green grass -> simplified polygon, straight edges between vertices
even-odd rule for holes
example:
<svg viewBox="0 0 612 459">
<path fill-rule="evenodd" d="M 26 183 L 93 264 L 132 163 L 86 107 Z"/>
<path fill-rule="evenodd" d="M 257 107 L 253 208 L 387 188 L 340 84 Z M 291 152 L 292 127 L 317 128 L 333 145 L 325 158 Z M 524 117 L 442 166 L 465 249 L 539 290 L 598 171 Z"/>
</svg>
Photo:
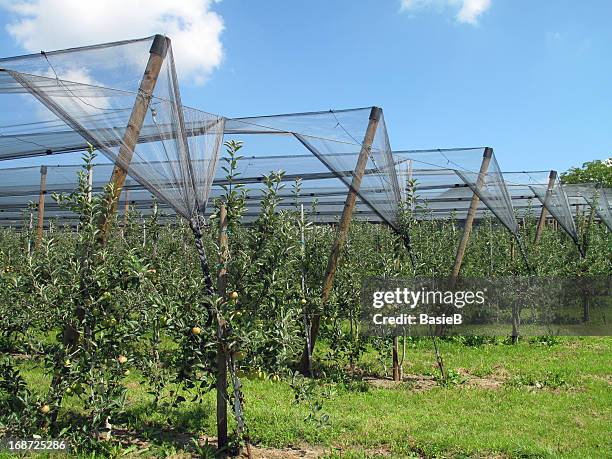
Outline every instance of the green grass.
<svg viewBox="0 0 612 459">
<path fill-rule="evenodd" d="M 322 427 L 305 420 L 310 411 L 307 404 L 294 404 L 294 393 L 288 382 L 245 380 L 246 413 L 252 440 L 260 446 L 318 445 L 330 457 L 436 457 L 605 458 L 612 449 L 608 426 L 612 425 L 612 338 L 559 338 L 556 344 L 550 345 L 524 342 L 514 346 L 502 344 L 467 346 L 454 342 L 439 342 L 447 368 L 469 375 L 503 379 L 503 383 L 495 388 L 474 387 L 468 384 L 459 384 L 447 387 L 437 386 L 425 391 L 416 391 L 408 383 L 386 388 L 371 388 L 365 392 L 347 390 L 343 384 L 332 384 L 329 397 L 322 399 L 322 412 L 329 415 L 329 426 Z M 186 402 L 176 409 L 153 410 L 147 388 L 135 373 L 125 380 L 129 390 L 129 428 L 137 430 L 152 445 L 147 454 L 165 456 L 182 449 L 179 435 L 214 435 L 215 417 L 214 393 L 207 394 L 203 403 Z M 435 362 L 430 342 L 425 340 L 407 348 L 405 372 L 412 375 L 436 375 Z M 381 361 L 387 350 L 369 349 L 358 365 L 380 374 L 383 368 Z M 49 379 L 25 362 L 24 373 L 29 381 L 43 383 Z M 66 408 L 79 411 L 81 404 L 72 396 Z"/>
</svg>

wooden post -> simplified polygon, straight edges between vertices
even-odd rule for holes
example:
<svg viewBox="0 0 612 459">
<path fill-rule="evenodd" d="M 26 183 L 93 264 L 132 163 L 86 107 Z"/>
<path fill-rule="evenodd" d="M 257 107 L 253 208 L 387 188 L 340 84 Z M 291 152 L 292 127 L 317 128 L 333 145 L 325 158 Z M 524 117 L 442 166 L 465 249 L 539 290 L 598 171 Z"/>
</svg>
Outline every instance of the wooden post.
<svg viewBox="0 0 612 459">
<path fill-rule="evenodd" d="M 347 236 L 349 229 L 353 211 L 363 176 L 371 150 L 372 145 L 382 113 L 382 109 L 378 107 L 372 107 L 367 128 L 355 168 L 351 184 L 344 206 L 336 237 L 329 257 L 322 290 L 322 308 L 325 308 L 333 287 L 333 283 L 339 258 Z M 308 353 L 313 351 L 319 331 L 321 316 L 320 311 L 313 315 L 310 332 L 310 349 L 304 350 L 300 364 L 300 369 L 303 374 L 308 374 Z"/>
<path fill-rule="evenodd" d="M 112 217 L 117 211 L 119 197 L 127 176 L 127 169 L 132 160 L 134 149 L 137 143 L 161 68 L 170 44 L 170 39 L 161 35 L 156 35 L 151 46 L 149 58 L 123 138 L 121 144 L 117 160 L 110 180 L 113 185 L 113 197 L 111 211 L 100 223 L 100 242 L 105 243 L 108 237 Z"/>
<path fill-rule="evenodd" d="M 592 202 L 588 220 L 586 223 L 584 232 L 583 237 L 582 252 L 581 254 L 582 258 L 586 258 L 588 248 L 590 240 L 590 233 L 592 225 L 594 220 L 596 209 L 595 207 L 597 203 L 594 198 Z"/>
<path fill-rule="evenodd" d="M 585 291 L 583 291 L 583 322 L 587 324 L 590 320 L 590 298 L 589 292 Z"/>
<path fill-rule="evenodd" d="M 589 214 L 588 220 L 584 226 L 584 232 L 582 240 L 582 246 L 578 248 L 580 248 L 580 256 L 582 259 L 586 258 L 589 244 L 590 234 L 589 235 L 594 219 L 596 210 L 595 209 L 595 205 L 598 203 L 594 200 L 599 198 L 595 195 L 593 198 L 593 202 L 591 202 L 591 208 Z M 590 320 L 590 297 L 586 291 L 587 290 L 583 290 L 582 300 L 583 304 L 583 322 L 587 324 Z"/>
<path fill-rule="evenodd" d="M 517 344 L 519 340 L 519 326 L 520 322 L 519 311 L 519 306 L 515 299 L 512 304 L 512 331 L 511 340 L 512 344 Z"/>
<path fill-rule="evenodd" d="M 217 367 L 216 384 L 217 397 L 216 404 L 218 447 L 223 457 L 225 456 L 228 445 L 227 408 L 227 378 L 228 360 L 224 340 L 224 325 L 218 322 L 217 327 L 217 359 L 216 363 Z M 219 211 L 219 235 L 220 267 L 217 279 L 217 290 L 218 294 L 221 298 L 225 298 L 227 286 L 227 262 L 229 255 L 227 229 L 227 213 L 225 204 L 221 204 Z"/>
<path fill-rule="evenodd" d="M 557 171 L 551 170 L 549 175 L 549 179 L 544 201 L 542 204 L 541 214 L 538 223 L 534 240 L 534 247 L 537 246 L 544 228 L 546 222 L 547 214 L 547 206 L 551 196 L 556 181 L 557 175 Z"/>
<path fill-rule="evenodd" d="M 454 264 L 451 276 L 451 283 L 454 284 L 458 278 L 469 239 L 480 199 L 476 193 L 474 193 L 471 201 L 464 227 L 462 238 L 458 247 Z M 477 189 L 483 186 L 493 152 L 492 148 L 487 147 L 485 149 L 476 186 Z"/>
<path fill-rule="evenodd" d="M 401 379 L 401 374 L 399 362 L 399 353 L 398 349 L 399 345 L 398 341 L 398 336 L 393 336 L 393 350 L 392 354 L 393 366 L 393 380 L 398 383 Z"/>
<path fill-rule="evenodd" d="M 43 232 L 44 216 L 44 208 L 45 202 L 46 186 L 47 166 L 41 166 L 40 171 L 41 176 L 40 183 L 40 189 L 38 209 L 37 236 L 36 244 L 36 248 L 38 248 L 42 241 Z"/>
</svg>

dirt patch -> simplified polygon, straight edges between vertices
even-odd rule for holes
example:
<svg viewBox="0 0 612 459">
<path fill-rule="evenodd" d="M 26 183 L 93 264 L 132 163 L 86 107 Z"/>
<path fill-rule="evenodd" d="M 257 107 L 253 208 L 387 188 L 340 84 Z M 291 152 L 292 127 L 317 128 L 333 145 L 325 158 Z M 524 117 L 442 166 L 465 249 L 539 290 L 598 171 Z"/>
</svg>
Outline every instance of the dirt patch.
<svg viewBox="0 0 612 459">
<path fill-rule="evenodd" d="M 327 447 L 316 445 L 301 444 L 277 448 L 254 445 L 250 446 L 252 457 L 256 459 L 315 459 L 328 456 L 333 453 L 340 454 L 359 452 L 366 453 L 368 457 L 387 457 L 391 455 L 390 449 L 386 446 L 362 450 L 357 447 L 338 445 Z M 114 428 L 112 432 L 112 443 L 120 443 L 126 448 L 130 447 L 135 448 L 124 457 L 132 458 L 153 458 L 158 456 L 154 455 L 155 447 L 148 441 L 138 436 L 135 432 L 124 429 Z M 167 431 L 159 432 L 159 437 L 174 444 L 177 452 L 167 457 L 174 459 L 192 459 L 201 457 L 195 450 L 192 440 L 193 436 L 187 432 Z M 210 452 L 216 451 L 218 443 L 216 437 L 208 436 L 201 436 L 198 440 L 199 446 Z M 234 457 L 248 458 L 247 449 L 243 448 L 240 455 Z"/>
<path fill-rule="evenodd" d="M 467 386 L 488 389 L 497 389 L 501 387 L 504 383 L 504 381 L 491 378 L 469 377 L 466 383 Z"/>
<path fill-rule="evenodd" d="M 309 445 L 291 446 L 280 448 L 270 448 L 251 445 L 251 451 L 254 458 L 259 459 L 279 459 L 283 458 L 292 459 L 315 459 L 325 455 L 329 450 L 322 447 Z M 136 451 L 126 457 L 152 458 L 156 457 L 147 452 L 154 448 L 150 442 L 140 437 L 134 432 L 118 428 L 112 430 L 112 442 L 120 443 L 126 447 L 135 447 Z M 168 457 L 175 459 L 189 459 L 201 457 L 194 449 L 192 441 L 193 436 L 188 433 L 167 430 L 159 433 L 159 437 L 174 444 L 176 448 L 182 451 Z M 200 447 L 210 449 L 211 453 L 217 449 L 217 441 L 216 437 L 201 436 L 198 441 Z M 238 457 L 243 458 L 248 458 L 247 451 L 245 447 Z"/>
<path fill-rule="evenodd" d="M 276 448 L 269 448 L 252 446 L 253 457 L 257 459 L 314 459 L 327 456 L 334 452 L 341 456 L 347 453 L 364 453 L 369 457 L 387 457 L 391 455 L 390 449 L 382 447 L 371 449 L 362 450 L 349 447 L 343 447 L 337 446 L 329 448 L 325 448 L 317 446 L 307 445 L 302 445 L 298 447 Z M 242 456 L 244 458 L 248 457 L 245 450 Z"/>
<path fill-rule="evenodd" d="M 392 389 L 405 388 L 417 392 L 429 390 L 439 386 L 438 382 L 434 376 L 427 375 L 407 374 L 403 376 L 401 383 L 397 382 L 388 377 L 384 378 L 370 376 L 363 379 L 375 388 Z M 476 388 L 493 389 L 498 389 L 503 385 L 508 378 L 504 372 L 500 371 L 496 371 L 486 377 L 475 376 L 463 369 L 456 369 L 461 377 L 461 382 L 457 385 Z"/>
<path fill-rule="evenodd" d="M 372 386 L 376 388 L 390 389 L 407 388 L 416 391 L 422 391 L 431 389 L 438 384 L 433 376 L 421 375 L 413 375 L 409 374 L 403 376 L 402 381 L 397 382 L 390 378 L 383 378 L 371 376 L 366 377 L 363 379 Z"/>
<path fill-rule="evenodd" d="M 310 446 L 279 448 L 269 448 L 253 446 L 251 448 L 254 459 L 255 458 L 260 459 L 296 459 L 300 458 L 305 459 L 315 459 L 325 455 L 326 451 L 322 448 Z M 248 457 L 245 450 L 241 457 Z"/>
<path fill-rule="evenodd" d="M 254 445 L 250 445 L 250 447 L 253 457 L 257 459 L 280 459 L 284 458 L 291 459 L 296 459 L 300 458 L 307 459 L 315 459 L 324 455 L 326 451 L 324 448 L 310 445 L 290 446 L 282 448 L 273 448 Z M 204 437 L 200 438 L 200 445 L 207 444 L 217 446 L 217 441 L 216 437 Z M 241 452 L 240 458 L 248 458 L 247 448 L 243 448 Z"/>
<path fill-rule="evenodd" d="M 455 370 L 466 380 L 464 384 L 470 387 L 474 387 L 488 389 L 498 389 L 503 385 L 508 378 L 504 371 L 499 370 L 499 369 L 486 376 L 477 376 L 473 375 L 467 370 L 460 368 Z"/>
</svg>

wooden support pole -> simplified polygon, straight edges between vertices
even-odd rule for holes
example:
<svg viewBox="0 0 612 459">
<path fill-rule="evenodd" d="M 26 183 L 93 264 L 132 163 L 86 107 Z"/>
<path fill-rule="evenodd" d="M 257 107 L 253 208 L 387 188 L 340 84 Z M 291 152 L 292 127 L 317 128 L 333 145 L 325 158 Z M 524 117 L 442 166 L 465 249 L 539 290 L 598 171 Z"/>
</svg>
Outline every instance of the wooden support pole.
<svg viewBox="0 0 612 459">
<path fill-rule="evenodd" d="M 347 195 L 337 233 L 329 258 L 325 275 L 322 292 L 322 306 L 324 309 L 331 293 L 334 279 L 340 255 L 350 228 L 350 224 L 357 197 L 371 150 L 372 145 L 382 113 L 382 109 L 378 107 L 372 107 L 367 128 L 355 168 L 353 174 L 351 185 Z M 308 374 L 308 354 L 313 351 L 319 331 L 321 316 L 320 312 L 313 314 L 310 333 L 310 349 L 304 350 L 300 364 L 300 369 L 303 374 Z"/>
<path fill-rule="evenodd" d="M 151 46 L 149 58 L 123 138 L 121 144 L 117 160 L 110 180 L 113 185 L 113 197 L 111 211 L 100 223 L 100 242 L 105 243 L 108 237 L 112 217 L 117 211 L 119 197 L 127 176 L 127 172 L 133 156 L 134 150 L 138 140 L 163 62 L 170 44 L 170 39 L 161 35 L 156 35 Z"/>
<path fill-rule="evenodd" d="M 534 240 L 534 247 L 538 245 L 540 238 L 545 226 L 547 215 L 547 209 L 546 207 L 548 204 L 554 188 L 557 176 L 557 171 L 551 170 L 549 175 L 549 179 L 544 201 L 542 204 L 542 207 L 540 217 L 538 223 Z"/>
<path fill-rule="evenodd" d="M 40 189 L 38 209 L 37 235 L 36 244 L 36 248 L 38 248 L 42 241 L 43 232 L 44 216 L 45 197 L 46 191 L 46 186 L 47 166 L 41 166 L 40 171 L 41 176 L 40 183 Z"/>
<path fill-rule="evenodd" d="M 512 329 L 511 340 L 512 344 L 517 344 L 519 340 L 519 327 L 520 323 L 519 308 L 517 301 L 513 301 L 512 306 L 512 314 L 511 318 L 512 324 Z"/>
<path fill-rule="evenodd" d="M 594 219 L 596 210 L 595 206 L 598 205 L 594 199 L 591 203 L 591 207 L 588 219 L 585 226 L 583 237 L 582 251 L 581 254 L 582 258 L 586 258 L 587 252 L 589 247 L 590 237 L 590 233 Z"/>
<path fill-rule="evenodd" d="M 399 341 L 398 336 L 394 336 L 393 339 L 392 359 L 393 363 L 393 380 L 398 383 L 401 379 L 401 372 L 399 362 Z"/>
<path fill-rule="evenodd" d="M 106 243 L 113 218 L 117 211 L 121 191 L 127 176 L 127 172 L 153 93 L 163 62 L 170 44 L 170 39 L 161 35 L 155 35 L 150 50 L 150 54 L 126 128 L 121 144 L 117 161 L 114 167 L 111 179 L 113 190 L 111 209 L 99 222 L 100 231 L 97 237 L 97 241 L 101 246 Z M 65 346 L 72 348 L 76 346 L 79 336 L 77 328 L 84 320 L 86 311 L 82 304 L 78 304 L 75 311 L 76 319 L 76 324 L 67 323 L 64 328 L 63 335 L 63 342 Z M 53 379 L 61 380 L 61 374 L 57 372 Z M 92 179 L 90 172 L 90 184 Z M 84 267 L 84 271 L 90 268 Z M 87 329 L 84 333 L 90 333 Z"/>
<path fill-rule="evenodd" d="M 587 324 L 590 320 L 590 313 L 591 297 L 588 290 L 587 292 L 587 290 L 583 291 L 583 322 Z"/>
<path fill-rule="evenodd" d="M 469 239 L 477 209 L 480 201 L 478 195 L 474 192 L 470 205 L 464 227 L 462 238 L 458 247 L 454 264 L 451 276 L 451 283 L 455 283 L 458 278 Z M 477 189 L 481 188 L 484 184 L 489 165 L 493 154 L 493 149 L 488 147 L 485 149 L 476 186 Z"/>
<path fill-rule="evenodd" d="M 228 359 L 224 341 L 224 329 L 223 324 L 217 323 L 217 361 L 216 390 L 217 394 L 216 405 L 218 448 L 225 457 L 228 444 L 227 405 L 228 398 L 227 391 L 227 381 Z M 217 290 L 218 294 L 221 298 L 225 298 L 227 286 L 227 263 L 229 256 L 227 229 L 227 212 L 225 204 L 221 204 L 219 211 L 219 235 L 220 267 L 217 279 Z"/>
</svg>

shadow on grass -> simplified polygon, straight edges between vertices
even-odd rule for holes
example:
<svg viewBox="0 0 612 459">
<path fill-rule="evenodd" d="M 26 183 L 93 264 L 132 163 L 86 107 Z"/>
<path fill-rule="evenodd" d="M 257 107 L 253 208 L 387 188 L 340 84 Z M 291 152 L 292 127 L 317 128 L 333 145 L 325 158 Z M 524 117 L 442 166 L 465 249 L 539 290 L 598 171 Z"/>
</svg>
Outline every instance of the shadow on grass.
<svg viewBox="0 0 612 459">
<path fill-rule="evenodd" d="M 134 407 L 127 412 L 127 424 L 130 428 L 131 434 L 158 446 L 171 445 L 181 450 L 191 443 L 193 438 L 198 438 L 201 432 L 214 423 L 215 409 L 210 402 L 206 401 L 198 404 L 184 404 L 174 408 L 161 409 L 150 403 Z M 161 410 L 165 414 L 159 415 Z"/>
</svg>

